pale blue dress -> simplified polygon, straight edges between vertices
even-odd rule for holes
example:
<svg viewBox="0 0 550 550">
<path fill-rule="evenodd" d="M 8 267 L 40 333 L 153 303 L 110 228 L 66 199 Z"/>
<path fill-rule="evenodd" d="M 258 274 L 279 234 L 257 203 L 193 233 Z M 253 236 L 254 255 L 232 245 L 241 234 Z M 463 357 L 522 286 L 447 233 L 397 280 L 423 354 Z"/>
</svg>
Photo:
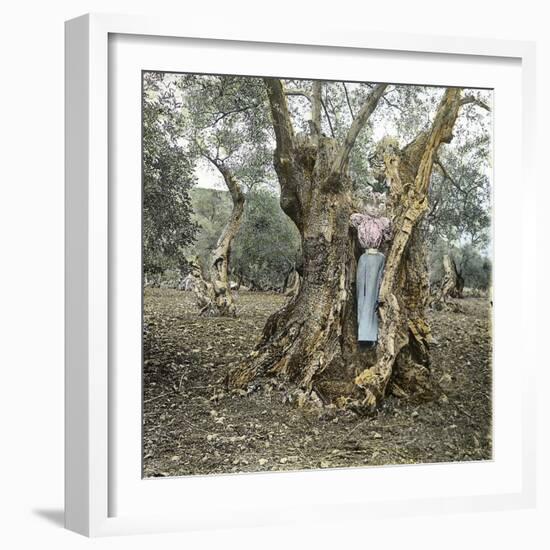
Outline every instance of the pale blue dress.
<svg viewBox="0 0 550 550">
<path fill-rule="evenodd" d="M 366 251 L 360 256 L 357 267 L 356 280 L 357 295 L 358 341 L 369 342 L 376 342 L 378 337 L 378 316 L 377 309 L 379 293 L 385 262 L 385 256 L 380 252 L 370 253 Z"/>
</svg>

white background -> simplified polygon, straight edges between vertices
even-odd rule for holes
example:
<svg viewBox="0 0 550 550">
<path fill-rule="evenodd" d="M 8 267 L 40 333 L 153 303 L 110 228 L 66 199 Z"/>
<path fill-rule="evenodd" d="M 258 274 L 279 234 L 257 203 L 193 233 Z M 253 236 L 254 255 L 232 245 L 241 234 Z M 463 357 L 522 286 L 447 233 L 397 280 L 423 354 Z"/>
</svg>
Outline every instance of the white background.
<svg viewBox="0 0 550 550">
<path fill-rule="evenodd" d="M 538 366 L 539 410 L 539 501 L 537 510 L 369 521 L 288 527 L 105 539 L 90 541 L 61 529 L 63 498 L 63 41 L 63 20 L 91 11 L 171 14 L 185 18 L 202 16 L 213 20 L 213 25 L 285 24 L 288 17 L 297 25 L 335 24 L 391 31 L 537 40 L 539 48 L 538 73 L 538 97 L 550 97 L 550 39 L 541 2 L 526 0 L 518 4 L 464 0 L 452 6 L 429 0 L 373 4 L 340 0 L 330 4 L 278 0 L 272 10 L 267 3 L 224 2 L 212 0 L 191 9 L 182 2 L 78 1 L 34 2 L 22 0 L 4 8 L 0 22 L 2 62 L 0 157 L 1 182 L 0 219 L 2 240 L 0 323 L 2 376 L 0 406 L 2 424 L 0 457 L 2 524 L 0 535 L 2 547 L 79 548 L 93 544 L 101 547 L 140 548 L 163 545 L 193 548 L 335 548 L 381 546 L 388 548 L 480 548 L 486 545 L 501 548 L 546 548 L 550 542 L 547 525 L 550 512 L 548 413 L 547 395 L 549 360 L 542 355 Z M 548 105 L 539 100 L 538 156 L 544 160 L 540 162 L 537 199 L 533 198 L 533 208 L 538 208 L 540 259 L 538 281 L 548 280 L 545 237 L 548 233 L 548 181 L 541 171 L 550 146 L 543 124 L 548 123 Z M 540 300 L 539 342 L 548 339 L 541 331 L 548 309 L 548 292 L 539 285 Z M 523 336 L 536 339 L 535 333 Z"/>
</svg>

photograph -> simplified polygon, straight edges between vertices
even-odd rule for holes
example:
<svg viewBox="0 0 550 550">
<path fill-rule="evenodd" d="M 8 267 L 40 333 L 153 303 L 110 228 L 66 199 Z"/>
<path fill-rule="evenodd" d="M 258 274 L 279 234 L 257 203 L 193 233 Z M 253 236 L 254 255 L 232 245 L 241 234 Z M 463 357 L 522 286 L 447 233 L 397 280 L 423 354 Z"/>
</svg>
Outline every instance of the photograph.
<svg viewBox="0 0 550 550">
<path fill-rule="evenodd" d="M 311 80 L 277 76 L 185 73 L 148 70 L 141 71 L 142 283 L 142 478 L 484 461 L 493 460 L 493 90 L 370 81 L 367 66 L 364 81 Z"/>
<path fill-rule="evenodd" d="M 244 0 L 199 2 L 108 0 L 43 2 L 23 0 L 6 4 L 3 14 L 3 134 L 2 259 L 3 379 L 2 547 L 12 550 L 149 550 L 153 547 L 199 550 L 432 550 L 538 550 L 550 548 L 550 459 L 548 337 L 550 304 L 549 183 L 545 162 L 550 140 L 550 36 L 544 2 L 528 0 L 515 7 L 493 0 L 443 6 L 440 0 L 382 3 L 344 0 L 328 7 L 311 0 L 252 5 Z"/>
</svg>

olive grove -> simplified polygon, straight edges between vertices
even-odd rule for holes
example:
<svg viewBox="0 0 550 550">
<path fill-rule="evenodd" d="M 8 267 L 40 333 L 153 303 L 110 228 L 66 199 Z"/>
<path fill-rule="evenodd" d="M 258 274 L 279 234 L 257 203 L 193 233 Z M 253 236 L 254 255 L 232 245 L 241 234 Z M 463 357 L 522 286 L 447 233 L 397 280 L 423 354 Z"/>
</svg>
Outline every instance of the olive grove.
<svg viewBox="0 0 550 550">
<path fill-rule="evenodd" d="M 389 392 L 402 396 L 431 394 L 438 390 L 430 376 L 430 347 L 432 339 L 426 313 L 429 303 L 463 295 L 465 273 L 471 283 L 486 289 L 490 283 L 490 168 L 491 164 L 490 95 L 487 91 L 371 83 L 352 83 L 221 76 L 172 75 L 150 92 L 163 98 L 170 89 L 172 146 L 178 151 L 170 170 L 186 171 L 186 193 L 197 177 L 207 180 L 204 161 L 216 171 L 227 198 L 224 207 L 211 210 L 211 201 L 195 199 L 195 214 L 189 197 L 180 194 L 178 214 L 170 216 L 170 237 L 179 254 L 184 249 L 202 286 L 203 308 L 215 315 L 238 315 L 238 303 L 231 289 L 231 278 L 252 289 L 281 289 L 289 273 L 299 270 L 298 284 L 282 308 L 269 317 L 254 351 L 230 368 L 225 382 L 231 388 L 246 388 L 265 378 L 276 378 L 301 402 L 312 401 L 364 410 L 375 409 Z M 392 236 L 383 249 L 386 259 L 379 300 L 379 338 L 375 349 L 366 349 L 357 342 L 356 264 L 361 251 L 355 230 L 349 225 L 350 215 L 368 203 L 374 192 L 384 195 Z M 148 228 L 144 234 L 144 249 L 169 250 L 150 241 L 156 233 Z M 192 239 L 205 240 L 199 257 L 209 260 L 206 268 L 198 261 Z M 155 211 L 162 224 L 175 205 L 166 208 L 161 201 Z M 145 206 L 154 205 L 155 194 L 145 190 Z M 165 183 L 169 190 L 162 200 L 172 202 L 173 183 Z M 179 173 L 166 173 L 166 182 L 178 182 Z"/>
</svg>

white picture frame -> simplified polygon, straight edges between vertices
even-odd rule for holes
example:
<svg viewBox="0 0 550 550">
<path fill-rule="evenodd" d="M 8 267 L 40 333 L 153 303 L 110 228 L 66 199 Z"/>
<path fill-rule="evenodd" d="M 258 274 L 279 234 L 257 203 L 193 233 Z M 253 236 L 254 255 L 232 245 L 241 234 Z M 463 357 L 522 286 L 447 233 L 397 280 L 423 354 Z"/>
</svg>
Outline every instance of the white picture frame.
<svg viewBox="0 0 550 550">
<path fill-rule="evenodd" d="M 505 348 L 511 336 L 506 327 L 512 319 L 525 328 L 534 315 L 535 291 L 521 271 L 537 255 L 528 235 L 536 230 L 534 215 L 521 217 L 529 205 L 518 205 L 512 185 L 514 177 L 525 189 L 533 186 L 535 46 L 531 42 L 411 35 L 307 27 L 227 29 L 211 21 L 178 22 L 167 18 L 103 15 L 86 15 L 66 22 L 66 381 L 65 520 L 67 529 L 89 536 L 156 532 L 295 521 L 297 508 L 283 504 L 290 501 L 301 508 L 300 520 L 357 519 L 365 517 L 519 508 L 535 505 L 535 369 L 536 347 L 519 344 L 516 352 Z M 133 227 L 141 214 L 131 190 L 113 184 L 122 173 L 133 183 L 141 167 L 135 150 L 136 96 L 123 108 L 116 98 L 136 84 L 131 80 L 138 70 L 182 70 L 180 48 L 187 48 L 186 65 L 188 72 L 214 72 L 220 51 L 226 52 L 224 72 L 248 74 L 263 63 L 267 75 L 313 77 L 323 69 L 318 61 L 326 55 L 328 69 L 350 77 L 348 58 L 369 60 L 369 80 L 373 71 L 381 81 L 385 71 L 399 71 L 399 82 L 469 86 L 495 83 L 495 180 L 498 186 L 495 203 L 495 368 L 505 374 L 495 377 L 495 459 L 484 465 L 428 465 L 305 472 L 268 473 L 151 480 L 137 479 L 136 433 L 141 422 L 136 372 L 121 374 L 115 367 L 123 350 L 135 345 L 136 332 L 123 334 L 114 330 L 125 314 L 132 324 L 142 304 L 115 285 L 121 272 L 142 278 L 135 270 L 136 251 L 142 244 L 119 227 Z M 521 253 L 520 265 L 512 274 L 499 259 L 505 256 L 504 243 Z M 524 361 L 512 384 L 506 375 L 518 353 Z M 518 233 L 504 220 L 513 209 L 519 210 Z M 520 304 L 511 302 L 509 290 L 516 283 Z M 119 245 L 131 241 L 130 256 Z M 506 154 L 507 146 L 522 151 L 517 155 Z M 350 491 L 363 485 L 371 490 Z"/>
</svg>

